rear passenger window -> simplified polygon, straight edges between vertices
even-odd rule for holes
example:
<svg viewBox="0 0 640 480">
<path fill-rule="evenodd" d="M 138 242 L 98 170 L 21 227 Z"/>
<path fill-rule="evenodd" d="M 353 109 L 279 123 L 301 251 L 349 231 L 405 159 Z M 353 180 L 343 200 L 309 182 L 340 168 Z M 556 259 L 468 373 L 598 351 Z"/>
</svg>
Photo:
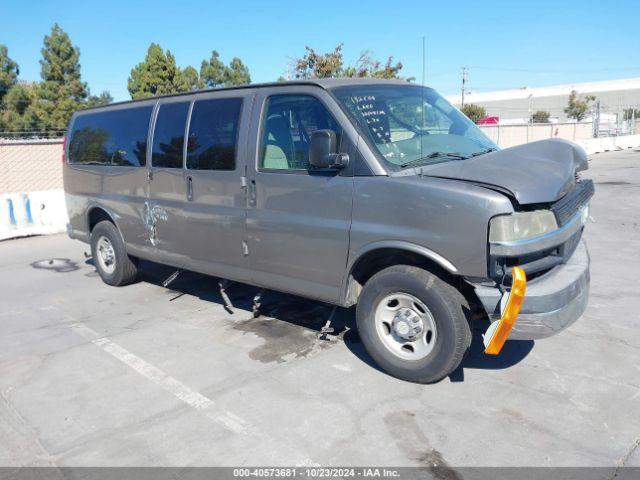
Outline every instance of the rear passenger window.
<svg viewBox="0 0 640 480">
<path fill-rule="evenodd" d="M 146 106 L 81 114 L 76 117 L 69 138 L 69 163 L 73 164 L 96 165 L 136 166 L 145 166 L 147 138 L 152 107 Z"/>
<path fill-rule="evenodd" d="M 235 170 L 235 163 L 237 132 L 242 103 L 242 99 L 230 98 L 228 99 L 220 99 L 200 100 L 195 102 L 191 116 L 187 147 L 187 168 L 199 170 Z"/>
<path fill-rule="evenodd" d="M 338 149 L 340 145 L 342 130 L 322 103 L 316 97 L 308 95 L 275 95 L 268 98 L 263 127 L 260 167 L 267 169 L 290 170 L 309 170 L 309 147 L 311 132 L 320 129 L 331 129 L 336 133 Z"/>
<path fill-rule="evenodd" d="M 182 102 L 178 103 L 172 103 L 162 104 L 159 109 L 154 130 L 152 154 L 152 166 L 164 168 L 182 168 L 183 162 L 183 157 L 184 135 L 189 107 L 189 102 Z"/>
</svg>

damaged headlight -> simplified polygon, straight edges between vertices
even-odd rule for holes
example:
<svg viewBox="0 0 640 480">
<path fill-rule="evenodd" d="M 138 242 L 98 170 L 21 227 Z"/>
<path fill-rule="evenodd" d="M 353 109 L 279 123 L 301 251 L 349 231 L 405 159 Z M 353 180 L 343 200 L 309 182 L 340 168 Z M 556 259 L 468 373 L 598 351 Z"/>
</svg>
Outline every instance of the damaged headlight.
<svg viewBox="0 0 640 480">
<path fill-rule="evenodd" d="M 555 216 L 553 212 L 549 210 L 540 210 L 529 212 L 518 212 L 508 215 L 497 216 L 491 219 L 490 224 L 489 241 L 492 243 L 500 243 L 524 240 L 536 237 L 552 231 L 558 228 Z"/>
</svg>

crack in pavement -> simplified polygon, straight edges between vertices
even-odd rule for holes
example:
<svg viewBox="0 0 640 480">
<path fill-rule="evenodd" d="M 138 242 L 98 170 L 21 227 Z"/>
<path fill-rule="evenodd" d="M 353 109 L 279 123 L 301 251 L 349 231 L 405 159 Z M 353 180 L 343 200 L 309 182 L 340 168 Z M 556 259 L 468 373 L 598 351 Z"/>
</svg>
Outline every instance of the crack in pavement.
<svg viewBox="0 0 640 480">
<path fill-rule="evenodd" d="M 631 456 L 640 445 L 640 438 L 637 438 L 625 455 L 624 455 L 617 461 L 617 465 L 615 470 L 613 474 L 609 480 L 616 478 L 618 474 L 620 469 L 624 467 L 626 463 Z"/>
</svg>

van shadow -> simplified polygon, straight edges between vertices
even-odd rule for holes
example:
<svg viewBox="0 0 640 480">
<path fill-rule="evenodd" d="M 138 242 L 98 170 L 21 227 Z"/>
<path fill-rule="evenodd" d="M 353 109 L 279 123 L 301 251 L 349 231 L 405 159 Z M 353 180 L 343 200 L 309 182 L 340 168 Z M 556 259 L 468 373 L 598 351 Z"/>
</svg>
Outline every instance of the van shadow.
<svg viewBox="0 0 640 480">
<path fill-rule="evenodd" d="M 350 352 L 367 365 L 383 373 L 366 351 L 355 328 L 355 308 L 337 308 L 325 303 L 269 290 L 263 290 L 258 319 L 252 316 L 253 299 L 262 289 L 236 281 L 226 286 L 226 293 L 233 307 L 226 320 L 234 329 L 255 334 L 265 340 L 265 345 L 256 351 L 248 353 L 252 358 L 265 362 L 282 362 L 287 358 L 304 356 L 320 342 L 322 349 L 335 343 L 341 338 Z M 534 347 L 534 341 L 508 341 L 499 356 L 485 355 L 482 336 L 489 321 L 476 316 L 471 347 L 462 363 L 449 377 L 451 382 L 463 382 L 465 369 L 483 369 L 492 370 L 509 368 L 524 359 Z M 165 290 L 168 302 L 175 301 L 185 294 L 224 306 L 225 302 L 220 293 L 219 278 L 184 270 Z M 177 269 L 141 259 L 139 267 L 139 280 L 159 286 Z M 323 327 L 330 318 L 334 331 L 327 336 L 329 341 L 318 340 Z M 91 264 L 91 258 L 85 262 Z"/>
<path fill-rule="evenodd" d="M 325 303 L 256 287 L 238 282 L 230 282 L 224 290 L 232 306 L 230 310 L 226 308 L 225 301 L 220 293 L 219 278 L 185 270 L 167 286 L 165 290 L 168 302 L 177 301 L 186 294 L 225 307 L 226 313 L 222 318 L 216 315 L 216 323 L 243 333 L 251 333 L 263 339 L 264 344 L 247 353 L 253 359 L 265 363 L 275 362 L 280 363 L 296 358 L 306 356 L 320 349 L 324 349 L 335 345 L 351 328 L 351 317 L 348 310 L 337 308 Z M 148 261 L 139 261 L 139 280 L 159 286 L 177 270 L 174 268 Z M 254 297 L 262 291 L 258 317 L 253 315 Z M 334 331 L 320 339 L 321 331 L 329 318 Z"/>
<path fill-rule="evenodd" d="M 460 366 L 453 372 L 449 376 L 450 381 L 455 383 L 464 381 L 464 373 L 465 369 L 471 369 L 494 370 L 505 369 L 514 366 L 527 357 L 532 350 L 535 344 L 534 340 L 510 340 L 505 343 L 499 355 L 489 355 L 484 353 L 483 334 L 485 330 L 474 329 L 472 333 L 473 337 L 471 346 L 466 356 Z"/>
</svg>

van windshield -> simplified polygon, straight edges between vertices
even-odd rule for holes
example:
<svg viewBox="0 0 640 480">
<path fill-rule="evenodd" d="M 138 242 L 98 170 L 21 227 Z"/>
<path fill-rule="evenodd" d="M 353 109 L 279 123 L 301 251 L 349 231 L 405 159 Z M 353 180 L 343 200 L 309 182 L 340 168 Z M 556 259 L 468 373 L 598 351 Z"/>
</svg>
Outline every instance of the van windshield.
<svg viewBox="0 0 640 480">
<path fill-rule="evenodd" d="M 356 85 L 336 88 L 332 91 L 365 131 L 381 158 L 394 170 L 401 168 L 426 165 L 447 161 L 462 160 L 499 149 L 476 125 L 431 88 L 414 85 L 377 85 Z"/>
</svg>

